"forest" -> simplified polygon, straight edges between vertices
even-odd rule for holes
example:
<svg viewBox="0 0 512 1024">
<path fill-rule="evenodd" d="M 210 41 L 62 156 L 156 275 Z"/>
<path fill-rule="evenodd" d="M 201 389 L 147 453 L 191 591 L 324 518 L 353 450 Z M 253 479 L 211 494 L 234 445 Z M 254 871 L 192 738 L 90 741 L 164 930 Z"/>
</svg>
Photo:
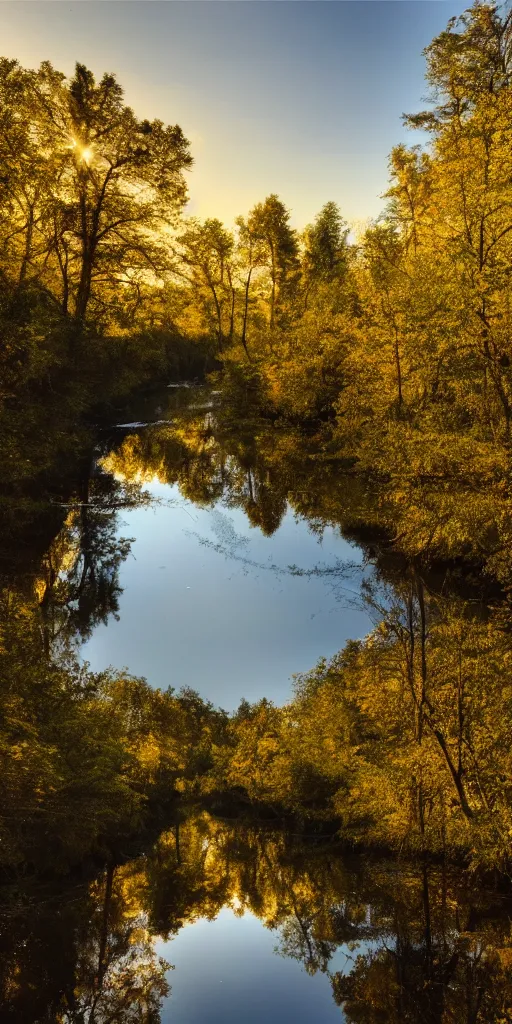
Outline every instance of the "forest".
<svg viewBox="0 0 512 1024">
<path fill-rule="evenodd" d="M 426 53 L 430 105 L 404 120 L 422 141 L 391 150 L 384 214 L 356 234 L 335 202 L 326 202 L 311 225 L 297 231 L 283 199 L 272 193 L 238 218 L 233 230 L 215 219 L 200 220 L 186 216 L 191 148 L 180 127 L 137 118 L 112 73 L 98 80 L 80 63 L 70 81 L 47 61 L 34 71 L 5 58 L 0 61 L 0 406 L 3 533 L 0 652 L 0 870 L 10 879 L 24 872 L 66 871 L 86 861 L 110 857 L 136 835 L 158 833 L 182 806 L 207 808 L 336 834 L 348 846 L 451 859 L 480 872 L 509 874 L 512 829 L 511 464 L 512 371 L 512 13 L 478 2 L 429 44 Z M 192 691 L 159 690 L 123 671 L 92 672 L 79 660 L 78 643 L 118 609 L 118 572 L 130 549 L 130 539 L 116 539 L 113 512 L 143 500 L 143 481 L 157 474 L 206 507 L 225 494 L 266 535 L 277 529 L 287 504 L 319 528 L 326 523 L 359 540 L 377 563 L 379 587 L 365 590 L 376 628 L 296 680 L 294 697 L 282 708 L 264 698 L 229 715 Z M 88 470 L 97 422 L 139 388 L 192 378 L 209 379 L 222 394 L 214 423 L 198 414 L 160 431 L 123 436 L 94 479 Z M 374 969 L 370 961 L 342 996 L 356 1004 Z M 41 507 L 50 492 L 61 500 L 49 513 Z"/>
<path fill-rule="evenodd" d="M 379 478 L 392 506 L 393 527 L 410 555 L 465 556 L 478 536 L 490 570 L 500 578 L 507 573 L 508 489 L 511 396 L 510 251 L 512 226 L 510 192 L 510 16 L 479 2 L 430 44 L 426 53 L 431 107 L 405 119 L 427 142 L 392 150 L 385 213 L 356 238 L 332 201 L 302 233 L 291 227 L 290 213 L 279 196 L 270 195 L 237 220 L 234 232 L 212 218 L 203 223 L 183 215 L 192 156 L 180 127 L 136 119 L 113 75 L 99 81 L 81 64 L 70 83 L 48 63 L 31 72 L 6 59 L 1 64 L 0 289 L 3 459 L 26 474 L 30 471 L 18 448 L 30 428 L 31 410 L 49 408 L 46 427 L 50 433 L 53 408 L 73 426 L 92 406 L 113 401 L 148 379 L 199 376 L 221 366 L 227 402 L 257 404 L 263 414 L 304 426 L 326 424 L 323 443 L 333 455 L 356 462 L 360 473 Z M 65 441 L 61 430 L 46 459 Z"/>
</svg>

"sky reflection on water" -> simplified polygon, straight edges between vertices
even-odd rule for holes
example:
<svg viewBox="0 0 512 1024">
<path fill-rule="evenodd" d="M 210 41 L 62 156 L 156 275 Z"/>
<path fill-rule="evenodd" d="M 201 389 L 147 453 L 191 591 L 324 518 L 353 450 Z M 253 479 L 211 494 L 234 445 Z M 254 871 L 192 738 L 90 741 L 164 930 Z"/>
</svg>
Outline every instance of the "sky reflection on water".
<svg viewBox="0 0 512 1024">
<path fill-rule="evenodd" d="M 121 535 L 135 538 L 131 555 L 121 568 L 120 618 L 98 626 L 81 652 L 96 672 L 110 665 L 127 667 L 132 674 L 145 676 L 153 686 L 191 687 L 229 711 L 244 697 L 253 701 L 265 696 L 280 704 L 291 695 L 291 674 L 310 670 L 320 657 L 333 655 L 349 639 L 363 636 L 372 627 L 367 612 L 356 602 L 362 569 L 343 582 L 343 589 L 334 592 L 329 581 L 315 577 L 296 577 L 247 564 L 243 559 L 266 566 L 311 568 L 318 564 L 331 564 L 338 559 L 360 563 L 360 552 L 328 527 L 321 542 L 289 511 L 273 537 L 266 537 L 239 511 L 217 505 L 215 509 L 203 509 L 182 498 L 177 487 L 153 482 L 149 489 L 163 504 L 122 512 Z M 220 543 L 235 555 L 230 557 L 207 545 Z"/>
<path fill-rule="evenodd" d="M 248 912 L 238 918 L 231 909 L 225 907 L 214 921 L 200 920 L 185 928 L 169 943 L 157 943 L 157 952 L 176 968 L 168 975 L 173 990 L 162 1011 L 162 1024 L 239 1024 L 243 1020 L 244 1024 L 330 1024 L 341 1024 L 345 1017 L 334 1001 L 329 977 L 319 972 L 308 976 L 302 963 L 277 955 L 278 932 L 266 929 L 258 918 Z"/>
</svg>

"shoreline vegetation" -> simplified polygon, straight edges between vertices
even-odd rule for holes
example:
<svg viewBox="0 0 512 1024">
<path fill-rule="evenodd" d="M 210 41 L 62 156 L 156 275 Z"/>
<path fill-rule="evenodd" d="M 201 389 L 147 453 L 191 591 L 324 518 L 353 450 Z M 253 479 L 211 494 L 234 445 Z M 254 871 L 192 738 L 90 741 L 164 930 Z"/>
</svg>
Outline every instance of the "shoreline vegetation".
<svg viewBox="0 0 512 1024">
<path fill-rule="evenodd" d="M 328 991 L 349 1024 L 378 1024 L 382 1020 L 404 1024 L 432 1024 L 447 1014 L 456 1024 L 466 1024 L 469 1012 L 479 1024 L 500 1024 L 508 1018 L 511 998 L 510 963 L 510 900 L 496 888 L 489 889 L 446 865 L 409 864 L 363 854 L 350 856 L 278 828 L 220 820 L 191 807 L 188 814 L 166 827 L 148 852 L 137 850 L 108 863 L 92 882 L 88 878 L 64 880 L 64 887 L 34 886 L 11 907 L 7 940 L 3 939 L 0 984 L 8 1019 L 81 1021 L 93 1013 L 97 1020 L 158 1021 L 174 1008 L 175 982 L 179 999 L 180 965 L 173 974 L 167 961 L 178 955 L 174 943 L 186 925 L 213 923 L 219 913 L 232 919 L 246 915 L 276 943 L 274 952 L 295 962 Z"/>
<path fill-rule="evenodd" d="M 189 798 L 292 818 L 298 828 L 338 826 L 341 839 L 356 846 L 453 859 L 477 871 L 509 875 L 512 830 L 511 457 L 512 381 L 512 16 L 479 2 L 427 47 L 427 78 L 433 99 L 426 111 L 405 118 L 410 127 L 430 136 L 427 145 L 394 148 L 384 214 L 356 239 L 332 201 L 301 234 L 290 226 L 290 212 L 276 194 L 259 203 L 230 230 L 214 218 L 202 222 L 184 216 L 191 155 L 181 128 L 139 119 L 124 105 L 122 89 L 110 73 L 98 81 L 80 64 L 70 82 L 47 62 L 34 72 L 0 60 L 0 466 L 5 487 L 1 510 L 9 543 L 3 562 L 0 652 L 0 872 L 63 871 L 115 847 Z M 78 644 L 118 609 L 118 571 L 131 542 L 117 537 L 114 510 L 141 500 L 140 479 L 156 472 L 208 505 L 229 488 L 233 499 L 266 534 L 277 529 L 287 503 L 317 526 L 334 525 L 361 540 L 369 561 L 376 562 L 379 585 L 364 591 L 377 623 L 372 633 L 297 680 L 294 698 L 282 709 L 264 699 L 229 716 L 191 691 L 163 693 L 121 672 L 91 673 L 78 661 Z M 91 410 L 119 404 L 135 389 L 155 381 L 203 378 L 212 372 L 221 395 L 213 424 L 198 413 L 186 425 L 122 437 L 100 472 L 91 473 Z M 33 531 L 40 531 L 31 564 L 12 568 L 11 555 Z M 50 491 L 71 509 L 49 514 L 45 499 Z M 393 571 L 392 554 L 401 558 L 400 574 Z M 431 584 L 440 564 L 443 582 Z"/>
</svg>

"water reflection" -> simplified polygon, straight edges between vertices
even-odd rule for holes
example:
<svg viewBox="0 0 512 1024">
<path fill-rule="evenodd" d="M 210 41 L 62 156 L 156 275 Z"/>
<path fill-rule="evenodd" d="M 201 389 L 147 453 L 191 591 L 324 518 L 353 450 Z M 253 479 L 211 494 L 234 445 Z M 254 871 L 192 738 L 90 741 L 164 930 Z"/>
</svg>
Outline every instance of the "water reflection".
<svg viewBox="0 0 512 1024">
<path fill-rule="evenodd" d="M 479 891 L 454 871 L 344 855 L 320 838 L 306 839 L 260 825 L 222 822 L 203 813 L 193 813 L 162 835 L 147 856 L 128 862 L 107 865 L 95 881 L 73 887 L 56 898 L 50 891 L 24 889 L 22 882 L 3 913 L 1 930 L 3 1019 L 72 1022 L 143 1021 L 207 1019 L 213 1021 L 261 1020 L 262 1012 L 274 1021 L 343 1019 L 354 1024 L 388 1022 L 419 1024 L 493 1024 L 509 1020 L 512 1009 L 510 902 L 498 893 Z M 293 960 L 306 973 L 294 973 Z"/>
<path fill-rule="evenodd" d="M 307 515 L 293 505 L 293 485 L 299 488 L 300 500 L 314 500 L 325 471 L 312 475 L 297 437 L 288 438 L 274 429 L 272 437 L 237 434 L 224 429 L 219 418 L 203 408 L 219 400 L 204 388 L 186 390 L 187 405 L 179 392 L 171 391 L 170 405 L 159 405 L 156 415 L 174 422 L 130 430 L 123 439 L 110 436 L 100 468 L 125 487 L 143 487 L 160 505 L 122 513 L 122 533 L 136 539 L 118 577 L 123 593 L 120 621 L 103 622 L 81 652 L 96 671 L 111 664 L 128 666 L 133 673 L 145 675 L 155 685 L 190 685 L 229 710 L 235 708 L 242 697 L 255 701 L 264 693 L 280 703 L 289 697 L 292 673 L 305 671 L 321 657 L 333 655 L 347 638 L 366 634 L 371 624 L 367 611 L 356 599 L 363 571 L 361 550 L 344 538 L 334 517 Z M 328 480 L 322 486 L 327 495 Z"/>
<path fill-rule="evenodd" d="M 238 547 L 227 552 L 219 550 L 216 513 L 184 502 L 178 489 L 151 485 L 151 493 L 166 500 L 170 497 L 174 505 L 123 514 L 122 532 L 136 538 L 131 556 L 120 568 L 119 580 L 122 591 L 120 619 L 98 626 L 81 653 L 97 671 L 110 664 L 127 665 L 134 674 L 143 674 L 155 685 L 190 685 L 229 710 L 237 706 L 242 696 L 255 701 L 263 692 L 278 702 L 286 700 L 291 690 L 290 674 L 306 670 L 322 656 L 333 654 L 348 637 L 366 633 L 370 624 L 366 611 L 351 604 L 358 577 L 343 581 L 345 590 L 334 595 L 328 581 L 321 578 L 301 579 L 274 569 L 294 562 L 311 568 L 321 559 L 335 563 L 338 557 L 354 558 L 354 551 L 331 528 L 327 528 L 323 545 L 289 514 L 271 541 L 250 529 L 243 514 L 235 510 L 228 513 L 227 523 L 237 536 Z"/>
<path fill-rule="evenodd" d="M 69 480 L 35 499 L 27 495 L 18 520 L 9 502 L 1 509 L 8 527 L 1 556 L 0 731 L 0 869 L 2 873 L 1 979 L 5 1020 L 80 1022 L 190 1020 L 333 1020 L 435 1024 L 501 1024 L 512 1019 L 510 903 L 504 894 L 473 885 L 467 875 L 427 863 L 424 854 L 470 859 L 482 872 L 510 866 L 510 623 L 507 601 L 465 564 L 436 567 L 398 557 L 386 537 L 383 500 L 375 488 L 332 459 L 320 439 L 277 424 L 241 421 L 190 390 L 191 406 L 178 392 L 155 413 L 167 423 L 106 431 L 94 454 L 89 447 L 69 469 Z M 229 707 L 245 696 L 285 696 L 277 684 L 373 626 L 367 642 L 349 644 L 339 657 L 298 681 L 295 701 L 280 709 L 263 700 L 229 718 L 191 691 L 163 693 L 124 672 L 87 672 L 76 654 L 85 651 L 99 670 L 110 661 L 149 676 L 151 684 L 191 685 Z M 346 842 L 420 854 L 420 866 L 340 854 L 335 841 L 340 825 Z M 230 995 L 221 997 L 204 965 L 209 943 L 224 951 Z M 362 584 L 363 611 L 350 608 L 351 590 Z M 225 813 L 247 816 L 236 823 L 205 812 Z M 268 997 L 264 1005 L 253 997 L 262 984 Z M 143 410 L 125 422 L 148 422 Z"/>
</svg>

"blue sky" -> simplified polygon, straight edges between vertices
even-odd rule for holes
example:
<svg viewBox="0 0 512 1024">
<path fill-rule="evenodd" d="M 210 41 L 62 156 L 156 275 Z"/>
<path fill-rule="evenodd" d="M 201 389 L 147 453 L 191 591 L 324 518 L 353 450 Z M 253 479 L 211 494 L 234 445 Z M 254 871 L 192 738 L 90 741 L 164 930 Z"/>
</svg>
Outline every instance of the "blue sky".
<svg viewBox="0 0 512 1024">
<path fill-rule="evenodd" d="M 387 181 L 387 157 L 392 146 L 402 140 L 417 141 L 401 125 L 401 112 L 419 110 L 425 95 L 423 47 L 468 5 L 447 0 L 392 0 L 244 2 L 237 0 L 131 0 L 101 0 L 9 2 L 0 3 L 1 55 L 17 57 L 24 66 L 35 66 L 45 58 L 68 74 L 78 59 L 98 74 L 113 70 L 125 88 L 127 101 L 142 116 L 180 124 L 191 143 L 196 165 L 189 176 L 190 212 L 201 217 L 218 216 L 228 223 L 271 192 L 277 192 L 291 209 L 294 225 L 302 227 L 328 199 L 336 200 L 349 221 L 363 221 L 378 214 Z"/>
</svg>

